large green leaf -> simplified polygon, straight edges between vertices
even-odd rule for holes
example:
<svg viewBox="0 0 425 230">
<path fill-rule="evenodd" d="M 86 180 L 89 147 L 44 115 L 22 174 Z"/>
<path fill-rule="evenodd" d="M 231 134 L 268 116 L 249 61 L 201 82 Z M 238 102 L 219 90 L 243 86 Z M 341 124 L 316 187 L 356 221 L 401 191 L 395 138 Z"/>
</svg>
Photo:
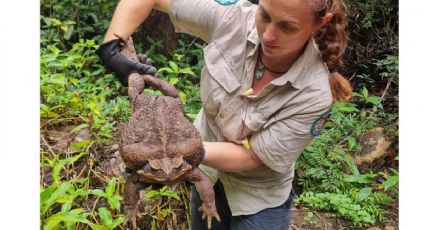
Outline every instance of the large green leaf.
<svg viewBox="0 0 425 230">
<path fill-rule="evenodd" d="M 99 215 L 104 223 L 109 226 L 110 225 L 113 223 L 112 218 L 112 216 L 109 210 L 104 207 L 102 207 L 98 209 Z"/>
<path fill-rule="evenodd" d="M 358 192 L 356 199 L 356 201 L 357 203 L 362 201 L 368 197 L 370 197 L 368 196 L 372 193 L 372 189 L 371 187 L 367 187 L 362 189 Z"/>
<path fill-rule="evenodd" d="M 46 213 L 46 212 L 49 208 L 52 205 L 60 198 L 64 197 L 72 185 L 70 182 L 66 181 L 66 182 L 61 183 L 58 187 L 44 203 L 44 206 L 43 206 L 42 207 L 42 214 Z M 42 206 L 43 204 L 42 202 Z"/>
<path fill-rule="evenodd" d="M 111 197 L 114 193 L 115 192 L 116 182 L 114 178 L 112 178 L 112 179 L 108 181 L 108 183 L 106 187 L 106 195 L 107 197 Z"/>
<path fill-rule="evenodd" d="M 77 222 L 86 224 L 90 226 L 94 226 L 93 225 L 89 220 L 87 220 L 84 214 L 81 209 L 75 209 L 68 212 L 63 213 L 61 212 L 57 213 L 51 216 L 47 219 L 46 223 L 43 228 L 43 230 L 50 230 L 59 229 L 60 225 L 61 222 L 68 223 Z"/>
</svg>

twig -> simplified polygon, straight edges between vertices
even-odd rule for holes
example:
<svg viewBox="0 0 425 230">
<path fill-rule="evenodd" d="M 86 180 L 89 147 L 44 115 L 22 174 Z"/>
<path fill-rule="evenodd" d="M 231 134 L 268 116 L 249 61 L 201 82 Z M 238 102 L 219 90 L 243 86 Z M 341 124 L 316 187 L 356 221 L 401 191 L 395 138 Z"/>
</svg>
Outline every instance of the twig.
<svg viewBox="0 0 425 230">
<path fill-rule="evenodd" d="M 316 217 L 317 216 L 323 221 L 325 226 L 325 230 L 328 230 L 327 223 L 326 221 L 320 214 L 316 213 Z"/>
<path fill-rule="evenodd" d="M 182 56 L 185 56 L 191 47 L 195 42 L 197 40 L 196 36 L 191 42 L 185 51 Z"/>
<path fill-rule="evenodd" d="M 290 224 L 290 228 L 291 227 L 296 230 L 300 230 L 301 229 L 294 224 Z"/>
<path fill-rule="evenodd" d="M 76 117 L 64 118 L 58 119 L 63 115 L 60 115 L 58 116 L 48 120 L 41 125 L 40 129 L 47 125 L 56 120 L 59 120 L 59 122 L 61 121 L 65 121 L 69 120 L 71 121 L 73 120 L 80 121 L 78 120 L 82 118 Z M 83 118 L 82 120 L 84 121 Z"/>
<path fill-rule="evenodd" d="M 52 148 L 44 138 L 42 135 L 40 137 L 44 143 L 45 147 L 46 145 L 48 149 L 53 155 L 55 158 L 57 156 L 54 152 Z"/>
</svg>

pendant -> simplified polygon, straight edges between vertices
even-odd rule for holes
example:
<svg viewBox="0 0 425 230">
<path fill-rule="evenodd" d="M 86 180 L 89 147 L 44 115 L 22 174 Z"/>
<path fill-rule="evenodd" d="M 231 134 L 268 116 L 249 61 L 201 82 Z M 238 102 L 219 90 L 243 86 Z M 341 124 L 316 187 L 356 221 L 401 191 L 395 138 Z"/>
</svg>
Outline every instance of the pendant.
<svg viewBox="0 0 425 230">
<path fill-rule="evenodd" d="M 265 70 L 265 66 L 260 62 L 258 67 L 255 73 L 255 76 L 257 80 L 259 80 L 263 77 Z"/>
</svg>

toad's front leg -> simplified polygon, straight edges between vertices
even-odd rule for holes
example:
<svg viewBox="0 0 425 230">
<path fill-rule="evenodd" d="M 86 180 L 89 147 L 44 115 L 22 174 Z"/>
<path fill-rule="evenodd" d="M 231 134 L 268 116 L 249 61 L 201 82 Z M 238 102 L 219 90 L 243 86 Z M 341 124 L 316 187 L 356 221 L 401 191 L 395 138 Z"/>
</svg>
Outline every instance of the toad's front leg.
<svg viewBox="0 0 425 230">
<path fill-rule="evenodd" d="M 216 209 L 215 200 L 215 196 L 214 192 L 213 187 L 209 179 L 197 168 L 196 168 L 186 175 L 187 180 L 195 184 L 195 186 L 199 194 L 201 199 L 203 202 L 199 210 L 203 212 L 202 218 L 204 219 L 206 215 L 207 219 L 208 229 L 211 229 L 211 222 L 214 217 L 218 222 L 220 219 Z"/>
</svg>

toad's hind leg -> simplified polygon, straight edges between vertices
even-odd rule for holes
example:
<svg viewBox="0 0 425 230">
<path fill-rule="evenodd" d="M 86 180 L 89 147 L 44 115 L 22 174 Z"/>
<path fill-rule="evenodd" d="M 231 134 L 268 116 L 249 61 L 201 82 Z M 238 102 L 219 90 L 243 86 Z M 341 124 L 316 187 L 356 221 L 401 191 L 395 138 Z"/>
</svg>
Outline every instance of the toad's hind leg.
<svg viewBox="0 0 425 230">
<path fill-rule="evenodd" d="M 125 184 L 124 191 L 124 204 L 125 222 L 124 224 L 127 228 L 132 229 L 137 229 L 137 214 L 139 210 L 139 206 L 141 202 L 139 195 L 139 190 L 146 188 L 148 184 L 141 182 L 138 181 L 138 175 L 136 174 L 131 174 L 127 179 Z"/>
<path fill-rule="evenodd" d="M 124 189 L 124 205 L 125 221 L 124 225 L 125 225 L 132 229 L 137 229 L 137 216 L 139 200 L 139 190 L 143 188 L 143 186 L 141 183 L 137 182 L 137 176 L 135 175 L 130 175 L 127 179 Z"/>
</svg>

